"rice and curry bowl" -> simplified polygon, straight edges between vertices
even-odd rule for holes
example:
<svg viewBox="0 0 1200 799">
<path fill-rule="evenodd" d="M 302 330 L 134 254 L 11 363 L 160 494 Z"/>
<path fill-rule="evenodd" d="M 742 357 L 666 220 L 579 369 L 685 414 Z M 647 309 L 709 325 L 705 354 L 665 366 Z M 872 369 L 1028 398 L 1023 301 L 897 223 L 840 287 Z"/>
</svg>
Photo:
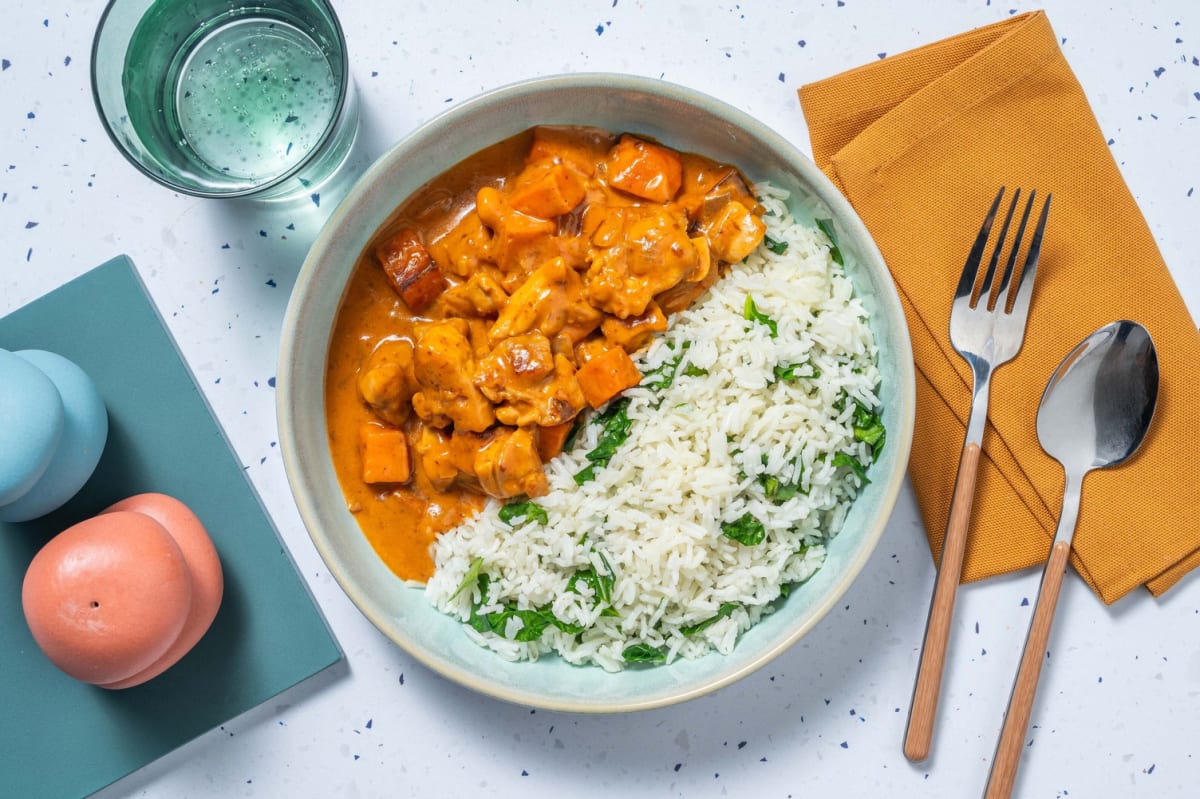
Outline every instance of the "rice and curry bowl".
<svg viewBox="0 0 1200 799">
<path fill-rule="evenodd" d="M 750 118 L 701 95 L 660 82 L 623 76 L 582 75 L 538 80 L 483 95 L 423 126 L 373 166 L 331 218 L 305 264 L 286 318 L 279 379 L 281 444 L 297 504 L 317 548 L 348 595 L 380 629 L 414 656 L 452 679 L 498 697 L 537 707 L 598 712 L 654 707 L 700 695 L 756 669 L 810 629 L 848 586 L 879 538 L 903 477 L 912 425 L 912 364 L 900 309 L 882 262 L 850 208 L 804 156 Z M 534 227 L 549 241 L 530 245 Z"/>
</svg>

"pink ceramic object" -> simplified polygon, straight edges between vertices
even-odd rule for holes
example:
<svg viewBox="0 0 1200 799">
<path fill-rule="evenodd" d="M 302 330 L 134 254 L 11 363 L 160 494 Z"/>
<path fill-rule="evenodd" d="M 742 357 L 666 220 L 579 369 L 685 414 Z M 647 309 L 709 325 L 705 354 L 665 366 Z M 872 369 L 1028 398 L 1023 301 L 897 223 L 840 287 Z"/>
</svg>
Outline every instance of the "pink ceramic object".
<svg viewBox="0 0 1200 799">
<path fill-rule="evenodd" d="M 198 518 L 182 502 L 161 494 L 142 494 L 125 500 L 59 534 L 36 554 L 25 576 L 21 597 L 27 622 L 37 644 L 54 664 L 71 677 L 111 689 L 128 688 L 159 675 L 186 654 L 208 629 L 216 615 L 223 594 L 223 577 L 217 552 Z"/>
</svg>

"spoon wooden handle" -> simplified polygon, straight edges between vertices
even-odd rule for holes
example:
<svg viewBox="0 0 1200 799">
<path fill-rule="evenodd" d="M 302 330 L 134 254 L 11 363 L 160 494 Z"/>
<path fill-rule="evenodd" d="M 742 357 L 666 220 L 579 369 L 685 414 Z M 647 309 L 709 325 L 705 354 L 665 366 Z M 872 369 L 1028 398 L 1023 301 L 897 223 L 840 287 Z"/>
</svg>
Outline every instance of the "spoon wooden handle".
<svg viewBox="0 0 1200 799">
<path fill-rule="evenodd" d="M 1005 720 L 992 765 L 984 799 L 1007 799 L 1012 792 L 1039 679 L 1055 612 L 1070 552 L 1070 543 L 1066 541 L 1055 541 L 1045 567 L 1034 612 L 1007 710 Z"/>
<path fill-rule="evenodd" d="M 956 594 L 960 580 L 968 528 L 974 498 L 976 478 L 981 449 L 977 443 L 968 443 L 963 449 L 954 491 L 921 653 L 903 748 L 904 754 L 910 761 L 918 762 L 927 758 L 930 752 Z"/>
</svg>

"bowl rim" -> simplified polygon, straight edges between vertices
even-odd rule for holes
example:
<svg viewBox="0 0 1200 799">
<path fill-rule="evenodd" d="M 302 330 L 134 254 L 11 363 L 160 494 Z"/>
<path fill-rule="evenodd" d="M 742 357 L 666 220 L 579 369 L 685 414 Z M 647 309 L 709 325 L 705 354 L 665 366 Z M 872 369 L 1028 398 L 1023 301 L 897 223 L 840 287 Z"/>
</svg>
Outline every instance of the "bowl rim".
<svg viewBox="0 0 1200 799">
<path fill-rule="evenodd" d="M 576 89 L 634 91 L 703 108 L 781 152 L 809 186 L 813 195 L 830 209 L 838 226 L 850 231 L 859 247 L 856 252 L 862 270 L 889 276 L 885 262 L 863 222 L 843 195 L 803 152 L 777 132 L 740 109 L 697 90 L 658 79 L 622 73 L 584 72 L 531 78 L 490 89 L 440 113 L 411 131 L 379 157 L 359 178 L 322 227 L 300 269 L 282 324 L 276 401 L 280 446 L 289 487 L 309 536 L 327 568 L 355 607 L 388 639 L 425 666 L 444 677 L 483 694 L 516 704 L 547 710 L 592 714 L 625 712 L 657 708 L 694 699 L 734 683 L 778 657 L 818 624 L 854 582 L 875 550 L 890 519 L 906 475 L 915 417 L 915 378 L 910 339 L 906 328 L 891 341 L 898 383 L 891 387 L 901 427 L 888 430 L 888 443 L 897 464 L 889 474 L 880 495 L 878 512 L 870 519 L 854 557 L 847 560 L 835 582 L 803 621 L 788 629 L 787 634 L 739 666 L 725 670 L 706 681 L 650 696 L 600 704 L 579 699 L 553 697 L 525 688 L 516 688 L 487 681 L 479 674 L 442 659 L 414 638 L 405 634 L 359 586 L 323 531 L 312 496 L 305 490 L 304 470 L 298 457 L 291 373 L 297 357 L 293 332 L 300 323 L 310 280 L 323 254 L 347 218 L 359 211 L 380 178 L 417 145 L 425 145 L 447 122 L 547 90 Z M 904 315 L 896 289 L 889 278 L 882 281 L 874 302 L 886 307 L 886 316 L 903 321 Z M 480 653 L 497 656 L 480 646 Z M 723 657 L 716 652 L 704 657 Z"/>
</svg>

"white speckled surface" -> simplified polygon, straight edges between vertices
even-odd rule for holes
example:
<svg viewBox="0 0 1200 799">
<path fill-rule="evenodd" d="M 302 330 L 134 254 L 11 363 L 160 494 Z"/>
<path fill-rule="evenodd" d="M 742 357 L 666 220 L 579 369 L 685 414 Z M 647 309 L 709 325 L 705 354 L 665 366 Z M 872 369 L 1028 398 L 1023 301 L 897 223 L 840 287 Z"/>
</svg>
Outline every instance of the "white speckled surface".
<svg viewBox="0 0 1200 799">
<path fill-rule="evenodd" d="M 571 795 L 960 797 L 979 794 L 1037 589 L 1032 571 L 971 586 L 960 593 L 934 757 L 919 767 L 905 761 L 899 749 L 934 570 L 910 491 L 904 493 L 879 548 L 839 607 L 793 649 L 739 684 L 682 706 L 625 716 L 588 717 L 539 712 L 483 698 L 441 679 L 408 659 L 361 616 L 325 571 L 292 505 L 276 443 L 273 383 L 280 321 L 301 258 L 333 199 L 250 214 L 245 206 L 176 196 L 144 179 L 114 151 L 93 111 L 86 73 L 99 2 L 8 2 L 0 29 L 0 315 L 123 251 L 133 258 L 347 654 L 348 666 L 302 685 L 103 791 L 101 797 L 318 796 L 322 797 Z M 1195 318 L 1200 311 L 1200 70 L 1200 7 L 1190 0 L 1087 3 L 894 2 L 855 0 L 782 4 L 579 2 L 366 3 L 338 2 L 363 103 L 365 155 L 374 155 L 449 104 L 523 77 L 567 71 L 621 71 L 666 78 L 739 105 L 808 151 L 807 133 L 794 90 L 801 84 L 1025 10 L 1045 8 Z M 1106 609 L 1073 575 L 1064 589 L 1017 790 L 1029 797 L 1182 797 L 1195 795 L 1200 771 L 1200 577 L 1191 575 L 1159 601 L 1140 591 Z"/>
</svg>

